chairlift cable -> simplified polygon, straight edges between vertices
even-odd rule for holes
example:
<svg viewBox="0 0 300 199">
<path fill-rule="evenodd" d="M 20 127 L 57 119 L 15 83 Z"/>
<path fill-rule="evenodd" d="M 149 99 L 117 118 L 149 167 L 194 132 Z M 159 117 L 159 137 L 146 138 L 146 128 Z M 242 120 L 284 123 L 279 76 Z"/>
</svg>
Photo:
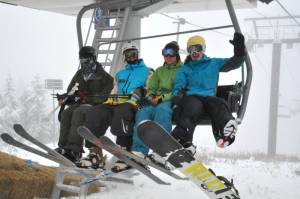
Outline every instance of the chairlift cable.
<svg viewBox="0 0 300 199">
<path fill-rule="evenodd" d="M 280 0 L 275 0 L 282 9 L 293 19 L 298 26 L 300 26 L 300 24 L 292 14 L 278 1 Z"/>
<path fill-rule="evenodd" d="M 196 24 L 191 23 L 185 19 L 184 18 L 185 22 L 186 23 L 193 26 L 201 28 L 205 28 L 207 27 L 200 26 Z M 179 19 L 180 18 L 173 17 L 164 13 L 158 13 L 164 16 L 178 21 Z M 233 35 L 228 34 L 218 31 L 211 30 L 214 32 L 218 33 L 222 35 L 231 37 Z"/>
</svg>

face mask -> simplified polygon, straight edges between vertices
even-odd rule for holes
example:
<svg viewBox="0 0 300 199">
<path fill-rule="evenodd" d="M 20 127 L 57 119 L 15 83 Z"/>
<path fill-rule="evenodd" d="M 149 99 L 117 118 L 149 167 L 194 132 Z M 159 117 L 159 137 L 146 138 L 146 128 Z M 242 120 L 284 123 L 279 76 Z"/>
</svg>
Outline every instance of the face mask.
<svg viewBox="0 0 300 199">
<path fill-rule="evenodd" d="M 96 65 L 95 61 L 93 57 L 88 57 L 90 58 L 81 58 L 80 61 L 81 64 L 83 77 L 85 81 L 88 81 L 91 77 L 96 71 Z"/>
</svg>

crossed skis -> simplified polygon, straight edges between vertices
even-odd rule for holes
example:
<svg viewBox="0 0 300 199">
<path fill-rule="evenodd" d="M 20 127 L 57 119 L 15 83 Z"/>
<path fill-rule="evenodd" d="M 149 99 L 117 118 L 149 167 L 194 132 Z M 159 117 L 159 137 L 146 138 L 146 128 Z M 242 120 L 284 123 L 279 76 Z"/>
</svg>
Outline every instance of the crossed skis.
<svg viewBox="0 0 300 199">
<path fill-rule="evenodd" d="M 156 169 L 174 178 L 183 180 L 188 179 L 179 176 L 171 171 L 161 166 L 157 165 L 151 161 L 139 157 L 122 149 L 111 141 L 110 139 L 104 136 L 100 138 L 94 137 L 92 133 L 87 133 L 86 131 L 84 138 L 88 140 L 91 139 L 90 141 L 96 145 L 106 150 L 111 153 L 118 158 L 124 161 L 148 177 L 152 180 L 159 184 L 169 185 L 170 184 L 162 180 L 152 173 L 147 169 L 139 164 L 147 165 Z M 85 169 L 77 168 L 75 164 L 63 156 L 47 146 L 32 136 L 24 129 L 22 125 L 18 124 L 14 124 L 13 128 L 16 133 L 25 139 L 29 141 L 37 146 L 42 149 L 46 151 L 46 153 L 29 146 L 14 139 L 13 137 L 6 133 L 0 134 L 3 141 L 11 145 L 22 149 L 53 161 L 66 167 L 72 167 L 83 172 L 85 171 Z M 88 131 L 88 129 L 82 129 L 83 131 L 86 130 Z"/>
</svg>

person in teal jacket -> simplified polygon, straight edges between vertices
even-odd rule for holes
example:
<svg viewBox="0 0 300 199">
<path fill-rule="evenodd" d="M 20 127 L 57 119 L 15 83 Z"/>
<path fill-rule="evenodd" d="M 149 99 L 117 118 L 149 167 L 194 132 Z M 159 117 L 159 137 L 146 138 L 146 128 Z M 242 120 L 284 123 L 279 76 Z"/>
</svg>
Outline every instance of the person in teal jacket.
<svg viewBox="0 0 300 199">
<path fill-rule="evenodd" d="M 173 41 L 165 45 L 162 51 L 162 54 L 164 58 L 164 65 L 156 69 L 151 78 L 149 82 L 148 87 L 146 98 L 150 103 L 137 112 L 134 131 L 133 140 L 132 152 L 142 157 L 148 155 L 149 149 L 137 136 L 137 127 L 140 122 L 144 120 L 152 120 L 164 127 L 167 131 L 171 133 L 172 127 L 172 112 L 171 105 L 172 91 L 178 69 L 181 67 L 182 63 L 180 59 L 179 51 L 179 47 L 177 42 Z M 152 153 L 150 157 L 152 157 L 155 161 L 160 162 L 160 157 L 157 158 L 157 154 Z"/>
<path fill-rule="evenodd" d="M 181 143 L 184 147 L 189 149 L 191 153 L 195 153 L 195 146 L 192 144 L 194 131 L 197 124 L 200 122 L 204 115 L 208 115 L 212 122 L 213 132 L 218 146 L 223 148 L 233 143 L 237 129 L 237 123 L 229 109 L 226 101 L 221 98 L 216 97 L 216 93 L 219 76 L 219 72 L 226 72 L 238 68 L 243 62 L 245 58 L 245 51 L 244 36 L 240 33 L 235 33 L 233 40 L 230 40 L 234 47 L 234 56 L 230 58 L 210 58 L 205 53 L 205 47 L 206 47 L 204 38 L 200 36 L 194 36 L 189 39 L 187 43 L 187 50 L 189 54 L 183 67 L 178 71 L 175 84 L 173 91 L 172 105 L 173 111 L 173 119 L 176 125 L 175 129 L 172 131 L 171 135 Z"/>
</svg>

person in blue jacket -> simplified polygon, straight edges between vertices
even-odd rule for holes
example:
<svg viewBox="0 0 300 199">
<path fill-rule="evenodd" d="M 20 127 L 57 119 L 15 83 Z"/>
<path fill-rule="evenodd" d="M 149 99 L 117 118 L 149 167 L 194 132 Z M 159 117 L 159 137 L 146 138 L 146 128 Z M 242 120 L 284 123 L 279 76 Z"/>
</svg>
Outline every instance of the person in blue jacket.
<svg viewBox="0 0 300 199">
<path fill-rule="evenodd" d="M 234 56 L 230 58 L 211 58 L 206 55 L 205 52 L 206 45 L 203 37 L 197 35 L 190 38 L 187 42 L 187 50 L 189 54 L 186 59 L 184 65 L 177 73 L 175 84 L 173 91 L 172 105 L 173 111 L 173 120 L 176 125 L 171 134 L 176 139 L 186 148 L 190 150 L 193 154 L 196 152 L 195 147 L 192 142 L 193 140 L 193 136 L 196 125 L 200 122 L 204 115 L 208 115 L 212 122 L 213 132 L 218 146 L 223 148 L 233 143 L 237 129 L 237 122 L 230 111 L 226 101 L 224 99 L 216 97 L 217 84 L 219 76 L 219 72 L 226 72 L 238 68 L 244 62 L 246 53 L 245 52 L 244 36 L 240 33 L 235 33 L 233 40 L 230 40 L 234 47 Z"/>
<path fill-rule="evenodd" d="M 95 106 L 87 113 L 84 125 L 94 134 L 98 137 L 103 136 L 106 132 L 109 126 L 112 134 L 116 136 L 116 143 L 124 149 L 131 152 L 133 128 L 135 119 L 135 114 L 138 109 L 138 105 L 144 94 L 143 92 L 150 70 L 150 68 L 145 65 L 143 59 L 139 59 L 139 55 L 137 46 L 131 42 L 128 42 L 123 48 L 123 53 L 126 63 L 125 68 L 116 73 L 115 78 L 116 88 L 117 94 L 107 99 L 107 101 L 100 105 Z M 86 164 L 87 166 L 96 167 L 99 163 L 99 158 L 96 152 L 97 148 L 90 144 L 90 153 L 87 158 L 81 160 L 81 164 Z M 112 171 L 119 172 L 130 168 L 130 166 L 121 161 L 117 161 L 112 168 Z"/>
</svg>

